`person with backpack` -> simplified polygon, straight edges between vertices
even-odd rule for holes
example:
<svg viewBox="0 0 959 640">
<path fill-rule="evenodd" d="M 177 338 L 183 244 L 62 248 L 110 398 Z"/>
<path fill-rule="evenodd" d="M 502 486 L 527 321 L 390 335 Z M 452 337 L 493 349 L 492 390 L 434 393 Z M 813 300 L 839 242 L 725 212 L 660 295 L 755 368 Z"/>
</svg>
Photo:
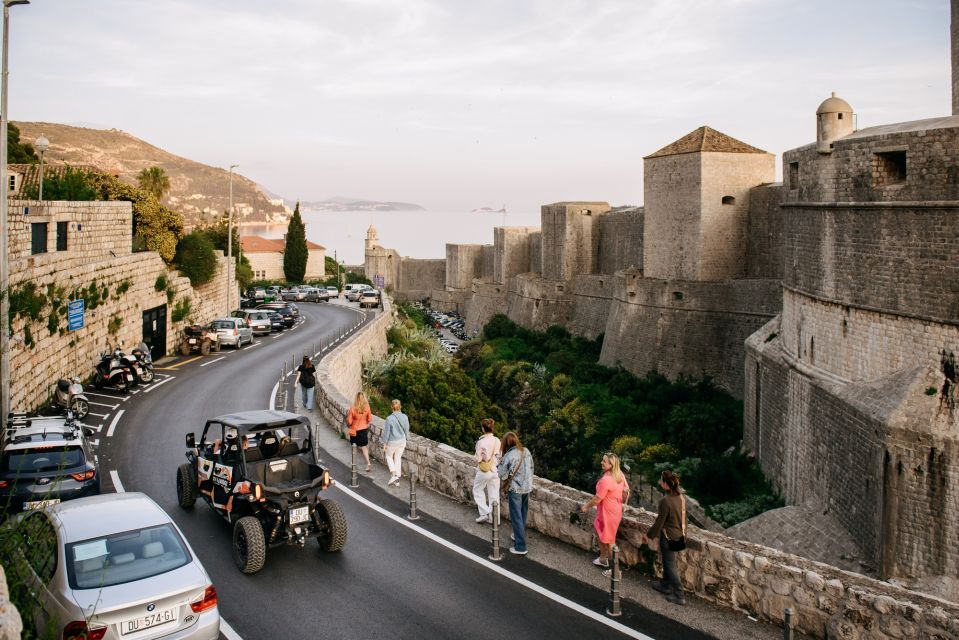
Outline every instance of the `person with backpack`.
<svg viewBox="0 0 959 640">
<path fill-rule="evenodd" d="M 315 367 L 312 363 L 310 357 L 305 355 L 300 366 L 297 369 L 297 375 L 294 381 L 294 387 L 299 383 L 301 390 L 303 408 L 309 411 L 313 410 L 313 404 L 316 381 L 315 375 L 316 371 Z"/>
<path fill-rule="evenodd" d="M 501 450 L 507 451 L 497 467 L 498 475 L 502 483 L 501 491 L 506 493 L 509 507 L 509 515 L 513 532 L 512 536 L 514 543 L 509 550 L 511 554 L 524 555 L 528 554 L 525 531 L 528 512 L 529 495 L 533 487 L 533 462 L 531 454 L 528 449 L 523 447 L 517 434 L 513 432 L 508 432 L 502 437 Z"/>
<path fill-rule="evenodd" d="M 484 418 L 481 422 L 482 435 L 477 441 L 475 447 L 475 460 L 478 465 L 473 483 L 473 496 L 478 508 L 479 515 L 476 519 L 477 523 L 492 522 L 493 505 L 497 504 L 500 491 L 500 482 L 497 467 L 501 451 L 501 443 L 495 436 L 493 432 L 494 422 L 491 418 Z"/>
</svg>

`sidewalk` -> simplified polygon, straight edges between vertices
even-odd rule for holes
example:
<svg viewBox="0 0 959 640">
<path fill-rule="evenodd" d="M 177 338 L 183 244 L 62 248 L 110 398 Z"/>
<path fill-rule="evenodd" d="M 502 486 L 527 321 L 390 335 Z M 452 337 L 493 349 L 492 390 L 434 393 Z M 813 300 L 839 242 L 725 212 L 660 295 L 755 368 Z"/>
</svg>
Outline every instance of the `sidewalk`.
<svg viewBox="0 0 959 640">
<path fill-rule="evenodd" d="M 753 621 L 743 613 L 711 604 L 687 594 L 687 605 L 683 607 L 670 604 L 658 593 L 651 588 L 649 577 L 625 569 L 621 586 L 621 593 L 623 598 L 644 608 L 723 640 L 780 640 L 783 636 L 782 629 L 765 623 Z M 530 529 L 527 533 L 529 551 L 528 560 L 550 568 L 600 590 L 609 591 L 609 579 L 602 576 L 600 569 L 590 564 L 596 553 L 587 553 Z M 474 504 L 462 504 L 418 484 L 417 489 L 417 510 L 423 514 L 464 531 L 488 543 L 490 536 L 490 526 L 474 523 L 477 512 Z M 317 411 L 307 412 L 297 405 L 295 412 L 309 416 L 314 426 L 321 457 L 328 457 L 350 466 L 351 446 Z M 357 453 L 359 475 L 369 479 L 399 499 L 409 503 L 409 484 L 404 480 L 399 487 L 386 487 L 389 473 L 383 461 L 374 460 L 372 472 L 365 473 L 362 459 Z M 505 518 L 500 531 L 502 552 L 508 555 L 510 527 Z M 349 485 L 349 477 L 336 477 L 336 481 Z"/>
</svg>

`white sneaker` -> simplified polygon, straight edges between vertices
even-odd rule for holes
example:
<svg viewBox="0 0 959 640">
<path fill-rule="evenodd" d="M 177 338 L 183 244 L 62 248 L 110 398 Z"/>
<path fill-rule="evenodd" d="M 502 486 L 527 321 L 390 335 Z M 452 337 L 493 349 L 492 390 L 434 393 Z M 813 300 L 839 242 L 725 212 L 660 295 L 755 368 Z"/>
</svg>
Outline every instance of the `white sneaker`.
<svg viewBox="0 0 959 640">
<path fill-rule="evenodd" d="M 488 522 L 491 520 L 490 519 L 488 515 L 481 515 L 475 519 L 476 524 L 477 523 L 481 523 Z"/>
<path fill-rule="evenodd" d="M 526 550 L 521 550 L 523 551 L 518 550 L 514 547 L 510 547 L 509 550 L 510 553 L 516 555 L 527 555 L 528 551 Z"/>
<path fill-rule="evenodd" d="M 597 558 L 593 560 L 593 564 L 602 567 L 607 568 L 610 566 L 609 565 L 608 561 L 604 560 L 599 557 L 597 557 Z"/>
</svg>

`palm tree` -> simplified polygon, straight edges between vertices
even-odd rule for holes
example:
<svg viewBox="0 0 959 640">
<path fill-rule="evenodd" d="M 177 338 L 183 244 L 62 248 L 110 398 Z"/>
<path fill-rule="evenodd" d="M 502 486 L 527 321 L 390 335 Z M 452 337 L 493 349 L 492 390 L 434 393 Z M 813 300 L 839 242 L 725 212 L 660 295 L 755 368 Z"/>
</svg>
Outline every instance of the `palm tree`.
<svg viewBox="0 0 959 640">
<path fill-rule="evenodd" d="M 141 170 L 137 177 L 140 188 L 146 191 L 155 197 L 157 201 L 161 200 L 163 196 L 170 188 L 170 181 L 163 168 L 156 166 Z"/>
</svg>

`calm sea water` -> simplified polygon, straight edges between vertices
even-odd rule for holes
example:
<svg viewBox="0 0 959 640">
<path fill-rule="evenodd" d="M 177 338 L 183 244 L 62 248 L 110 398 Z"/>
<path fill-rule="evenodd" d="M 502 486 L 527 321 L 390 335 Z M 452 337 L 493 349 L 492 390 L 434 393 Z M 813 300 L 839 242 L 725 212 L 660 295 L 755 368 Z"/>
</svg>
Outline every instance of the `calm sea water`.
<svg viewBox="0 0 959 640">
<path fill-rule="evenodd" d="M 493 244 L 493 227 L 504 225 L 503 213 L 483 212 L 448 212 L 414 211 L 370 212 L 342 211 L 301 211 L 308 239 L 326 247 L 326 255 L 333 257 L 335 249 L 338 259 L 350 265 L 362 264 L 364 260 L 364 243 L 368 227 L 374 225 L 378 233 L 381 246 L 397 250 L 404 257 L 421 258 L 445 258 L 445 243 Z M 243 224 L 242 231 L 243 235 L 258 235 L 268 238 L 281 238 L 286 231 L 286 225 Z M 540 226 L 540 212 L 509 212 L 506 217 L 506 226 Z"/>
</svg>

